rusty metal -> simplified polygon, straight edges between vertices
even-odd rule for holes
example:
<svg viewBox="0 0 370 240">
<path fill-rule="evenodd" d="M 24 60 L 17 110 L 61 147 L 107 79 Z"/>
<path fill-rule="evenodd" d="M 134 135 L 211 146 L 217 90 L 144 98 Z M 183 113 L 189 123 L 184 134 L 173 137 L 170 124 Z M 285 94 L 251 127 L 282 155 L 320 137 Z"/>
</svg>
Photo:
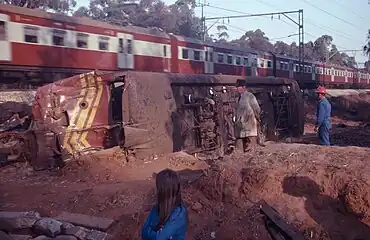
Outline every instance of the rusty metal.
<svg viewBox="0 0 370 240">
<path fill-rule="evenodd" d="M 239 76 L 209 75 L 192 75 L 165 73 L 131 72 L 104 73 L 96 71 L 60 80 L 37 89 L 32 112 L 32 124 L 19 137 L 19 141 L 27 142 L 21 148 L 9 139 L 4 142 L 10 146 L 3 148 L 4 153 L 18 158 L 18 152 L 28 152 L 21 149 L 33 149 L 27 156 L 29 161 L 34 168 L 39 170 L 47 168 L 62 166 L 65 160 L 87 153 L 118 146 L 135 153 L 135 155 L 146 155 L 166 153 L 183 150 L 194 152 L 204 152 L 221 156 L 228 151 L 235 139 L 233 135 L 233 118 L 235 114 L 235 106 L 238 95 L 234 87 Z M 281 124 L 276 124 L 279 116 L 275 99 L 289 86 L 285 108 L 289 119 L 283 123 L 288 130 L 287 134 L 298 136 L 303 133 L 303 116 L 298 85 L 294 80 L 251 77 L 247 79 L 248 88 L 255 94 L 266 116 L 261 116 L 261 128 L 268 140 L 274 137 Z M 18 126 L 22 121 L 18 120 L 13 123 Z"/>
<path fill-rule="evenodd" d="M 303 236 L 302 236 L 296 228 L 292 225 L 287 223 L 278 212 L 267 203 L 263 200 L 262 199 L 259 203 L 260 207 L 260 212 L 264 215 L 265 219 L 266 227 L 272 238 L 272 239 L 277 240 L 304 240 Z"/>
</svg>

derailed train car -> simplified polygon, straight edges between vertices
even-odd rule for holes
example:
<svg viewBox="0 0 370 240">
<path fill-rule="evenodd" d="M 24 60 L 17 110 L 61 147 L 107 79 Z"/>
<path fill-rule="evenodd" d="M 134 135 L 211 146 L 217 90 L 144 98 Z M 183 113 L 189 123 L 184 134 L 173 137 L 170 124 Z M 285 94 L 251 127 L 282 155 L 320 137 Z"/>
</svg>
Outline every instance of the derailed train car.
<svg viewBox="0 0 370 240">
<path fill-rule="evenodd" d="M 38 169 L 60 164 L 64 159 L 88 152 L 119 146 L 126 149 L 135 149 L 136 154 L 158 154 L 184 150 L 192 152 L 207 152 L 221 156 L 228 150 L 228 146 L 233 140 L 232 132 L 235 104 L 238 97 L 234 87 L 240 76 L 206 75 L 194 75 L 163 73 L 135 72 L 128 71 L 120 73 L 93 72 L 61 80 L 38 88 L 33 106 L 33 121 L 31 130 L 38 147 L 38 154 L 31 162 L 34 167 Z M 293 80 L 274 78 L 251 77 L 247 79 L 247 87 L 257 96 L 262 108 L 262 133 L 268 139 L 274 140 L 290 136 L 299 137 L 303 132 L 304 116 L 302 95 L 297 83 Z"/>
</svg>

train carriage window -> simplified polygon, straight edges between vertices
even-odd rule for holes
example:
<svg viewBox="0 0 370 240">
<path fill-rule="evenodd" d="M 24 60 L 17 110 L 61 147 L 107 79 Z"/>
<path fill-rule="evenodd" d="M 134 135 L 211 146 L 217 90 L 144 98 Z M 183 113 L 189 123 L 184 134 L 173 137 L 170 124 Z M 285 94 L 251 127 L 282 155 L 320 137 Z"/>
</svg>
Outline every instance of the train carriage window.
<svg viewBox="0 0 370 240">
<path fill-rule="evenodd" d="M 307 73 L 308 71 L 307 66 L 304 66 L 304 72 Z"/>
<path fill-rule="evenodd" d="M 0 21 L 0 41 L 5 41 L 6 39 L 6 23 L 4 21 Z"/>
<path fill-rule="evenodd" d="M 163 56 L 166 57 L 167 55 L 167 47 L 165 44 L 163 47 Z"/>
<path fill-rule="evenodd" d="M 299 67 L 296 63 L 294 66 L 294 71 L 297 72 L 299 71 Z"/>
<path fill-rule="evenodd" d="M 212 62 L 213 62 L 213 52 L 209 52 L 209 61 Z"/>
<path fill-rule="evenodd" d="M 77 33 L 77 43 L 76 41 L 77 48 L 88 48 L 88 34 L 81 33 Z"/>
<path fill-rule="evenodd" d="M 123 39 L 121 38 L 117 39 L 119 40 L 119 50 L 118 48 L 119 53 L 123 53 L 124 52 Z"/>
<path fill-rule="evenodd" d="M 194 50 L 194 60 L 195 60 L 199 61 L 200 59 L 200 51 L 196 50 Z"/>
<path fill-rule="evenodd" d="M 222 54 L 218 54 L 218 63 L 224 63 L 224 55 Z"/>
<path fill-rule="evenodd" d="M 104 37 L 100 36 L 98 42 L 99 40 L 99 50 L 108 51 L 109 47 L 109 37 Z"/>
<path fill-rule="evenodd" d="M 249 64 L 248 63 L 248 59 L 249 58 L 245 57 L 243 59 L 243 65 L 248 66 Z"/>
<path fill-rule="evenodd" d="M 233 57 L 230 55 L 228 55 L 227 58 L 227 63 L 229 64 L 233 64 Z"/>
<path fill-rule="evenodd" d="M 280 62 L 280 69 L 283 70 L 284 70 L 284 63 L 282 62 Z"/>
<path fill-rule="evenodd" d="M 189 59 L 189 56 L 188 49 L 182 49 L 182 58 L 185 59 Z"/>
<path fill-rule="evenodd" d="M 205 53 L 205 61 L 208 61 L 208 57 L 209 53 L 207 50 Z"/>
<path fill-rule="evenodd" d="M 65 46 L 65 41 L 66 31 L 62 30 L 53 29 L 52 32 L 52 37 L 53 45 L 58 46 Z"/>
<path fill-rule="evenodd" d="M 271 60 L 267 60 L 267 68 L 272 68 L 272 61 Z"/>
<path fill-rule="evenodd" d="M 241 65 L 241 57 L 238 57 L 237 55 L 236 60 L 236 65 Z"/>
<path fill-rule="evenodd" d="M 307 67 L 308 73 L 312 73 L 312 67 L 310 66 Z"/>
<path fill-rule="evenodd" d="M 24 29 L 24 41 L 30 43 L 38 43 L 38 34 L 39 28 L 37 27 L 29 26 L 25 26 Z"/>
<path fill-rule="evenodd" d="M 128 54 L 132 54 L 133 52 L 132 40 L 131 39 L 127 39 L 127 52 Z"/>
</svg>

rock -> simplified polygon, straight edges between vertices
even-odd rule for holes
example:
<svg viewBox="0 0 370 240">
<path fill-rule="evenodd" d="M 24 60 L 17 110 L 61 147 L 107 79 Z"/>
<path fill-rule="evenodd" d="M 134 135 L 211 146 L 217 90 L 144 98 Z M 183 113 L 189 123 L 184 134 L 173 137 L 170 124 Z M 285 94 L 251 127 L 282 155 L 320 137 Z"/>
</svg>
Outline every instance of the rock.
<svg viewBox="0 0 370 240">
<path fill-rule="evenodd" d="M 0 230 L 3 230 L 8 232 L 12 232 L 16 230 L 32 228 L 36 221 L 37 221 L 41 218 L 39 213 L 35 212 L 8 212 L 2 211 L 4 212 L 0 212 Z"/>
<path fill-rule="evenodd" d="M 97 217 L 81 214 L 65 212 L 63 212 L 58 216 L 55 218 L 58 220 L 63 221 L 71 223 L 75 225 L 82 226 L 90 229 L 94 229 L 98 230 L 105 231 L 114 223 L 114 220 L 112 219 L 103 218 Z"/>
<path fill-rule="evenodd" d="M 29 240 L 34 238 L 30 235 L 15 235 L 12 234 L 10 235 L 12 240 Z"/>
<path fill-rule="evenodd" d="M 37 233 L 43 234 L 49 237 L 54 237 L 59 234 L 61 233 L 61 228 L 63 224 L 63 223 L 57 220 L 50 218 L 42 218 L 35 223 L 34 228 Z"/>
<path fill-rule="evenodd" d="M 76 226 L 72 224 L 67 222 L 63 222 L 61 229 L 63 234 L 67 229 L 75 227 Z"/>
<path fill-rule="evenodd" d="M 200 210 L 201 208 L 202 210 L 202 206 L 203 207 L 201 203 L 197 202 L 196 203 L 192 205 L 192 209 L 196 211 Z"/>
<path fill-rule="evenodd" d="M 77 240 L 77 238 L 73 236 L 67 235 L 60 235 L 55 238 L 52 239 L 54 240 Z"/>
<path fill-rule="evenodd" d="M 71 235 L 76 237 L 77 238 L 81 240 L 85 239 L 89 231 L 88 229 L 82 227 L 74 226 L 74 227 L 66 229 L 64 232 L 63 230 L 63 234 L 67 235 Z"/>
<path fill-rule="evenodd" d="M 108 234 L 104 232 L 94 230 L 90 230 L 92 231 L 89 231 L 86 237 L 86 240 L 110 240 L 111 238 L 112 237 Z"/>
<path fill-rule="evenodd" d="M 39 236 L 31 240 L 50 240 L 52 239 L 46 236 L 42 235 L 40 236 Z"/>
<path fill-rule="evenodd" d="M 3 240 L 12 240 L 12 239 L 9 235 L 2 231 L 0 231 L 0 239 Z"/>
</svg>

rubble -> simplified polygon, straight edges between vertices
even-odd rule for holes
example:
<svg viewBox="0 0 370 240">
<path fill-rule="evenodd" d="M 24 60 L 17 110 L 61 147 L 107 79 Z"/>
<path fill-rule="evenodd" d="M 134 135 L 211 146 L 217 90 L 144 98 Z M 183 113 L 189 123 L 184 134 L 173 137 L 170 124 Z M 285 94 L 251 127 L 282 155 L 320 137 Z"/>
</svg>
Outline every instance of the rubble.
<svg viewBox="0 0 370 240">
<path fill-rule="evenodd" d="M 53 239 L 60 240 L 107 240 L 112 239 L 112 236 L 106 232 L 93 229 L 100 226 L 104 226 L 103 229 L 108 230 L 109 226 L 113 224 L 114 220 L 89 216 L 81 214 L 76 214 L 64 212 L 61 216 L 66 219 L 70 216 L 74 216 L 73 220 L 74 224 L 64 221 L 58 220 L 57 218 L 41 217 L 39 213 L 35 212 L 0 212 L 0 239 L 5 240 L 9 239 L 16 240 L 49 240 Z M 92 219 L 94 224 L 92 224 L 93 228 L 87 228 L 82 226 L 82 225 L 86 226 L 87 219 Z M 101 224 L 104 219 L 105 225 Z M 100 224 L 95 224 L 99 221 L 100 219 Z M 109 221 L 110 225 L 106 225 Z M 26 234 L 18 234 L 21 232 Z"/>
</svg>

